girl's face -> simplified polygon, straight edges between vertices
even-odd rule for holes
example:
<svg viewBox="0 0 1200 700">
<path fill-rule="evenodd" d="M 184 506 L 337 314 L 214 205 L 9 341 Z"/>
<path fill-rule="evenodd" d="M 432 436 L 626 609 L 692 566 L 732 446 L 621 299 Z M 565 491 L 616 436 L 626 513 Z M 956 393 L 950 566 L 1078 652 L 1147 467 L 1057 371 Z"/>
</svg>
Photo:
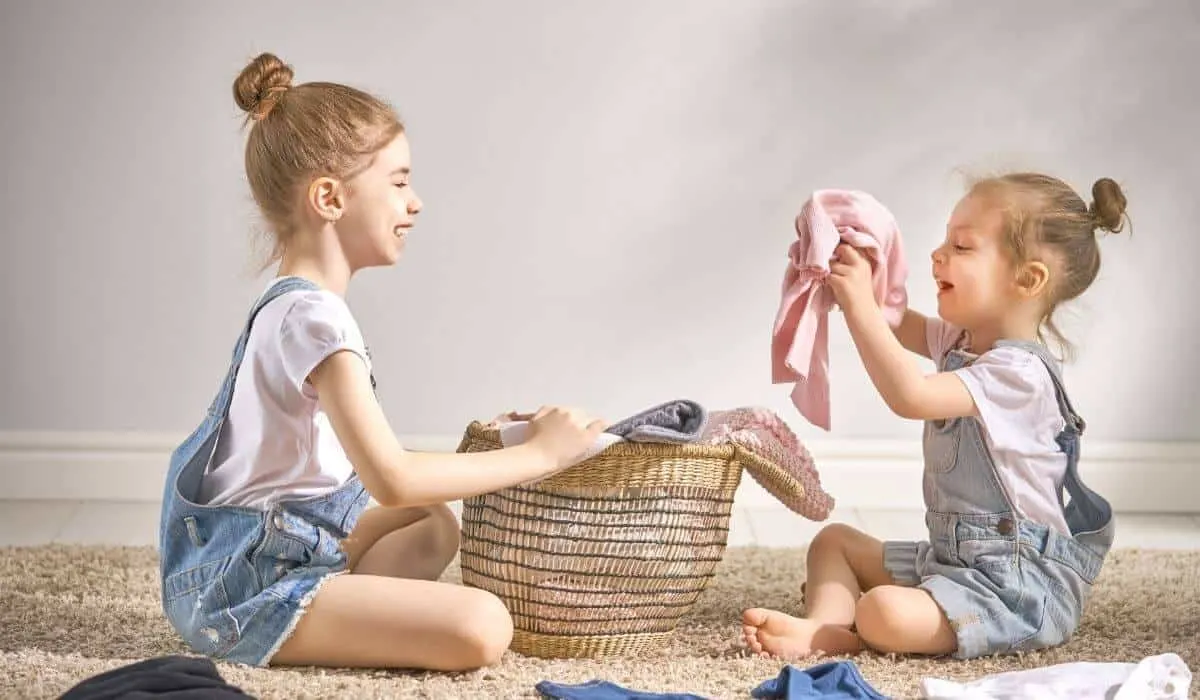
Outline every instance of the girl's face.
<svg viewBox="0 0 1200 700">
<path fill-rule="evenodd" d="M 352 269 L 393 264 L 398 260 L 405 244 L 406 237 L 422 207 L 422 203 L 410 183 L 411 157 L 407 137 L 402 133 L 377 153 L 370 166 L 348 181 L 344 214 L 335 226 L 341 246 Z"/>
<path fill-rule="evenodd" d="M 1002 214 L 983 197 L 968 195 L 957 204 L 948 222 L 946 238 L 932 253 L 932 273 L 938 288 L 937 294 L 938 314 L 948 322 L 969 330 L 999 323 L 1019 299 L 1015 282 L 1014 265 L 1003 232 Z"/>
</svg>

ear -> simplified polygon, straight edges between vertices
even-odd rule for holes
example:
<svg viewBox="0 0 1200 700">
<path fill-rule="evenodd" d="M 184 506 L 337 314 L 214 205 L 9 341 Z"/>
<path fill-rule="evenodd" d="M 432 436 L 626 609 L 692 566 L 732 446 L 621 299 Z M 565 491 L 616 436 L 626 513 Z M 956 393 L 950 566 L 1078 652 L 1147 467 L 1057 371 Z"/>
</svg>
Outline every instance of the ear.
<svg viewBox="0 0 1200 700">
<path fill-rule="evenodd" d="M 1023 265 L 1017 276 L 1016 283 L 1018 290 L 1021 294 L 1030 298 L 1037 297 L 1047 290 L 1050 279 L 1050 272 L 1047 266 L 1041 262 L 1033 261 Z"/>
<path fill-rule="evenodd" d="M 339 181 L 328 177 L 321 177 L 314 180 L 310 185 L 307 192 L 306 203 L 325 221 L 331 223 L 336 222 L 343 215 L 345 208 L 345 189 Z"/>
</svg>

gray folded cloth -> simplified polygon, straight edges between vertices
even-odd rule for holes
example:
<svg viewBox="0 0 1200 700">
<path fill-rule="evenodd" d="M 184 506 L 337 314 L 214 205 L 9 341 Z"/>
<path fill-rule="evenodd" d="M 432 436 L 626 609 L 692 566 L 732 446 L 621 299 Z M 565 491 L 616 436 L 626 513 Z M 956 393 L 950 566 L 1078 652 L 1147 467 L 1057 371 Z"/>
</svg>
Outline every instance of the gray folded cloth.
<svg viewBox="0 0 1200 700">
<path fill-rule="evenodd" d="M 683 399 L 666 402 L 641 411 L 609 427 L 605 432 L 619 436 L 631 442 L 689 443 L 699 440 L 708 421 L 708 414 L 705 408 L 696 402 Z"/>
</svg>

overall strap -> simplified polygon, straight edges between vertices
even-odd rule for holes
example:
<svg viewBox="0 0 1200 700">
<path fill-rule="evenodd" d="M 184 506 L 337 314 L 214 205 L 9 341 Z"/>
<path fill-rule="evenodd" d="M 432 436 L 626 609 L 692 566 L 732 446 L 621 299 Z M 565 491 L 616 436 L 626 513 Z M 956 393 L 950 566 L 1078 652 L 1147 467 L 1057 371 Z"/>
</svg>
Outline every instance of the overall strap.
<svg viewBox="0 0 1200 700">
<path fill-rule="evenodd" d="M 1073 429 L 1077 435 L 1082 435 L 1086 427 L 1086 422 L 1074 409 L 1065 390 L 1065 386 L 1061 373 L 1059 362 L 1043 344 L 1029 341 L 1002 340 L 997 342 L 997 346 L 1007 346 L 1019 348 L 1037 356 L 1047 368 L 1052 378 L 1060 411 L 1069 429 Z"/>
<path fill-rule="evenodd" d="M 1106 551 L 1112 544 L 1113 532 L 1112 509 L 1109 502 L 1084 484 L 1079 474 L 1078 465 L 1081 450 L 1080 439 L 1086 425 L 1084 420 L 1074 410 L 1067 395 L 1058 362 L 1042 344 L 1025 341 L 1000 341 L 997 345 L 1006 345 L 1026 350 L 1041 359 L 1051 375 L 1060 411 L 1066 423 L 1064 430 L 1057 436 L 1056 441 L 1068 458 L 1067 469 L 1063 483 L 1071 499 L 1064 511 L 1068 526 L 1077 539 L 1094 551 Z"/>
<path fill-rule="evenodd" d="M 282 295 L 297 290 L 315 290 L 320 289 L 314 282 L 298 277 L 285 277 L 272 285 L 258 300 L 249 314 L 243 329 L 235 345 L 230 366 L 217 396 L 209 408 L 209 415 L 219 419 L 224 417 L 230 406 L 235 379 L 242 360 L 254 319 L 265 305 Z"/>
</svg>

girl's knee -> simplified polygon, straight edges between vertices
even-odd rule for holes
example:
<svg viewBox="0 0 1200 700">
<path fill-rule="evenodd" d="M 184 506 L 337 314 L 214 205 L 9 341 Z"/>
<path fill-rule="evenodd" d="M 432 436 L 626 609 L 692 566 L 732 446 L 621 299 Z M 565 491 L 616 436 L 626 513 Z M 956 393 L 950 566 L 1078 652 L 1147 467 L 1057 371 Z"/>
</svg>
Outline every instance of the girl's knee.
<svg viewBox="0 0 1200 700">
<path fill-rule="evenodd" d="M 956 645 L 956 639 L 940 608 L 925 590 L 884 584 L 865 592 L 858 600 L 855 611 L 855 630 L 867 647 L 883 653 L 910 653 L 931 654 L 950 653 Z"/>
<path fill-rule="evenodd" d="M 822 528 L 813 539 L 810 544 L 810 552 L 815 551 L 844 550 L 847 544 L 863 534 L 852 526 L 842 523 L 832 523 Z"/>
<path fill-rule="evenodd" d="M 477 589 L 474 595 L 463 605 L 459 616 L 460 624 L 459 635 L 463 644 L 464 665 L 470 668 L 478 668 L 490 666 L 499 662 L 511 643 L 514 629 L 511 615 L 501 600 L 493 594 Z"/>
<path fill-rule="evenodd" d="M 868 646 L 881 651 L 887 651 L 889 640 L 895 640 L 898 634 L 902 633 L 903 622 L 890 587 L 883 586 L 866 591 L 857 602 L 855 610 L 855 625 L 857 633 Z"/>
<path fill-rule="evenodd" d="M 456 555 L 461 545 L 461 530 L 458 520 L 448 506 L 444 504 L 440 504 L 431 508 L 430 517 L 435 524 L 433 528 L 435 533 L 432 538 L 432 546 L 439 557 L 444 558 L 448 561 Z"/>
<path fill-rule="evenodd" d="M 412 562 L 424 562 L 418 569 L 432 571 L 436 577 L 448 566 L 458 552 L 461 544 L 461 532 L 458 522 L 453 513 L 445 504 L 427 507 L 428 515 L 414 525 L 419 536 L 402 540 L 406 549 L 404 553 L 405 558 Z"/>
</svg>

